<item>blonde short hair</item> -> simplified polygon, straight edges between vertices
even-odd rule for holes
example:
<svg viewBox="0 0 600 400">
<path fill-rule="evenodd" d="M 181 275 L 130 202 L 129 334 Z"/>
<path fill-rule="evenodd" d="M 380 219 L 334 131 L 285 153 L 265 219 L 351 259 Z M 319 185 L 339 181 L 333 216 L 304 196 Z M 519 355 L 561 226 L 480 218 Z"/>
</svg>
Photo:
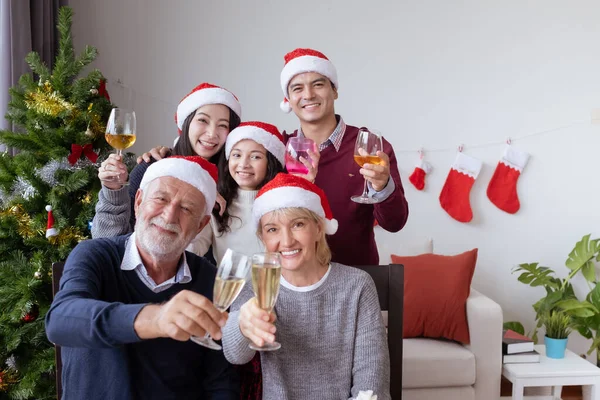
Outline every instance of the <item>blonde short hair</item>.
<svg viewBox="0 0 600 400">
<path fill-rule="evenodd" d="M 314 212 L 308 209 L 300 207 L 291 207 L 289 208 L 283 208 L 275 210 L 270 213 L 272 217 L 276 218 L 283 215 L 290 219 L 299 218 L 305 218 L 316 223 L 320 228 L 321 232 L 320 237 L 317 241 L 315 252 L 317 260 L 321 265 L 328 265 L 331 260 L 332 254 L 326 239 L 325 232 L 325 220 Z M 262 240 L 262 216 L 257 230 L 257 234 Z"/>
</svg>

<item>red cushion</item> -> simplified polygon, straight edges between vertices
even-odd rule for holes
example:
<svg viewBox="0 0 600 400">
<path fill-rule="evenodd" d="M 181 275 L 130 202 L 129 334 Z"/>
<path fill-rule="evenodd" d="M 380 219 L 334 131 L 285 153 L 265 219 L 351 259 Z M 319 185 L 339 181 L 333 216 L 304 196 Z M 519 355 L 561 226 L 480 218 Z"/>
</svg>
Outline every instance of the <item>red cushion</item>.
<svg viewBox="0 0 600 400">
<path fill-rule="evenodd" d="M 400 256 L 392 255 L 392 264 L 404 264 L 404 299 L 403 338 L 419 337 L 436 338 L 444 338 L 466 344 L 470 342 L 466 312 L 466 301 L 470 293 L 470 287 L 476 263 L 478 249 L 474 249 L 461 254 L 452 256 L 432 254 L 424 254 L 416 256 Z"/>
</svg>

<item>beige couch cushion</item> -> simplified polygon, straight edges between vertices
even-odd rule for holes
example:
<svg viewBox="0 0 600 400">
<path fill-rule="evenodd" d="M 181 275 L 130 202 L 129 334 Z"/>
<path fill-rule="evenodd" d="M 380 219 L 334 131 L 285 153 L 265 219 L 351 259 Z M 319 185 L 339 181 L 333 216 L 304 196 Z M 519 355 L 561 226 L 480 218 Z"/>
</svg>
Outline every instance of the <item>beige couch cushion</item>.
<svg viewBox="0 0 600 400">
<path fill-rule="evenodd" d="M 475 366 L 475 357 L 469 350 L 460 344 L 448 341 L 420 338 L 403 339 L 403 388 L 428 388 L 458 386 L 469 386 L 474 384 L 476 375 Z"/>
</svg>

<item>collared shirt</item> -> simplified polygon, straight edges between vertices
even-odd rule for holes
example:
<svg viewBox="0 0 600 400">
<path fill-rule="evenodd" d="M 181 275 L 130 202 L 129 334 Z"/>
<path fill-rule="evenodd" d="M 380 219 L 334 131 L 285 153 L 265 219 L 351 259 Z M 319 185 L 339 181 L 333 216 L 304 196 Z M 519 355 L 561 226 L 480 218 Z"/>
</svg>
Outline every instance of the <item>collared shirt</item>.
<svg viewBox="0 0 600 400">
<path fill-rule="evenodd" d="M 318 147 L 320 152 L 322 151 L 330 145 L 333 144 L 334 148 L 335 148 L 336 152 L 339 151 L 346 129 L 346 125 L 340 115 L 336 115 L 336 119 L 338 119 L 338 123 L 336 127 L 330 136 L 324 142 L 320 143 Z M 305 136 L 302 131 L 301 126 L 298 130 L 297 135 L 299 137 L 303 137 Z"/>
<path fill-rule="evenodd" d="M 336 114 L 336 118 L 338 122 L 337 126 L 327 140 L 326 140 L 318 145 L 319 151 L 320 153 L 332 143 L 337 153 L 339 151 L 346 129 L 346 125 L 341 116 Z M 385 188 L 378 192 L 373 188 L 370 182 L 368 184 L 368 196 L 376 199 L 382 201 L 386 200 L 395 190 L 395 184 L 391 176 Z M 300 126 L 297 132 L 297 137 L 305 137 Z"/>
<path fill-rule="evenodd" d="M 163 291 L 178 283 L 182 284 L 191 282 L 192 278 L 190 269 L 187 263 L 186 257 L 184 252 L 180 261 L 177 272 L 173 277 L 162 283 L 157 285 L 155 281 L 150 277 L 143 263 L 135 242 L 135 231 L 127 241 L 124 256 L 121 265 L 121 270 L 134 270 L 141 281 L 151 290 L 155 293 L 158 293 Z"/>
</svg>

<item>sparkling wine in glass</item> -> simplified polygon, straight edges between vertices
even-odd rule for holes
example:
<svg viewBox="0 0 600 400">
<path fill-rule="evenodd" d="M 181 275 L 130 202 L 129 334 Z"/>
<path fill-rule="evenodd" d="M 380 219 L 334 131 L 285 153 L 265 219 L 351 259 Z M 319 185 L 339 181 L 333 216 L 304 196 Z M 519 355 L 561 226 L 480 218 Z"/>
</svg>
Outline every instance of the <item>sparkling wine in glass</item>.
<svg viewBox="0 0 600 400">
<path fill-rule="evenodd" d="M 308 149 L 316 153 L 316 145 L 313 140 L 303 137 L 291 137 L 288 141 L 285 158 L 286 168 L 289 173 L 296 174 L 307 174 L 309 169 L 301 162 L 299 158 L 302 157 L 312 163 L 312 160 L 308 153 Z"/>
<path fill-rule="evenodd" d="M 236 299 L 244 286 L 248 273 L 250 264 L 247 256 L 231 249 L 227 249 L 219 265 L 215 280 L 213 292 L 213 305 L 221 312 L 226 311 Z M 196 343 L 214 350 L 220 350 L 222 347 L 211 339 L 209 332 L 203 337 L 192 336 L 190 339 Z"/>
<path fill-rule="evenodd" d="M 118 108 L 113 108 L 109 117 L 106 128 L 105 138 L 109 145 L 115 149 L 116 149 L 116 154 L 122 156 L 122 151 L 132 146 L 136 140 L 136 116 L 134 111 Z M 104 179 L 120 183 L 124 185 L 128 184 L 119 176 Z"/>
<path fill-rule="evenodd" d="M 366 163 L 379 165 L 383 165 L 383 161 L 377 154 L 378 151 L 383 151 L 382 138 L 378 132 L 366 129 L 367 128 L 361 128 L 358 133 L 355 145 L 354 160 L 361 168 Z M 367 181 L 365 177 L 363 193 L 359 196 L 350 197 L 352 201 L 363 204 L 374 204 L 382 201 L 368 196 L 368 190 Z"/>
<path fill-rule="evenodd" d="M 274 307 L 279 293 L 281 270 L 281 259 L 279 253 L 258 253 L 253 255 L 252 260 L 252 284 L 259 307 L 264 310 L 270 313 Z M 261 348 L 252 343 L 248 346 L 252 349 L 259 351 L 270 351 L 277 350 L 282 346 L 277 342 L 272 343 L 265 343 Z"/>
</svg>

